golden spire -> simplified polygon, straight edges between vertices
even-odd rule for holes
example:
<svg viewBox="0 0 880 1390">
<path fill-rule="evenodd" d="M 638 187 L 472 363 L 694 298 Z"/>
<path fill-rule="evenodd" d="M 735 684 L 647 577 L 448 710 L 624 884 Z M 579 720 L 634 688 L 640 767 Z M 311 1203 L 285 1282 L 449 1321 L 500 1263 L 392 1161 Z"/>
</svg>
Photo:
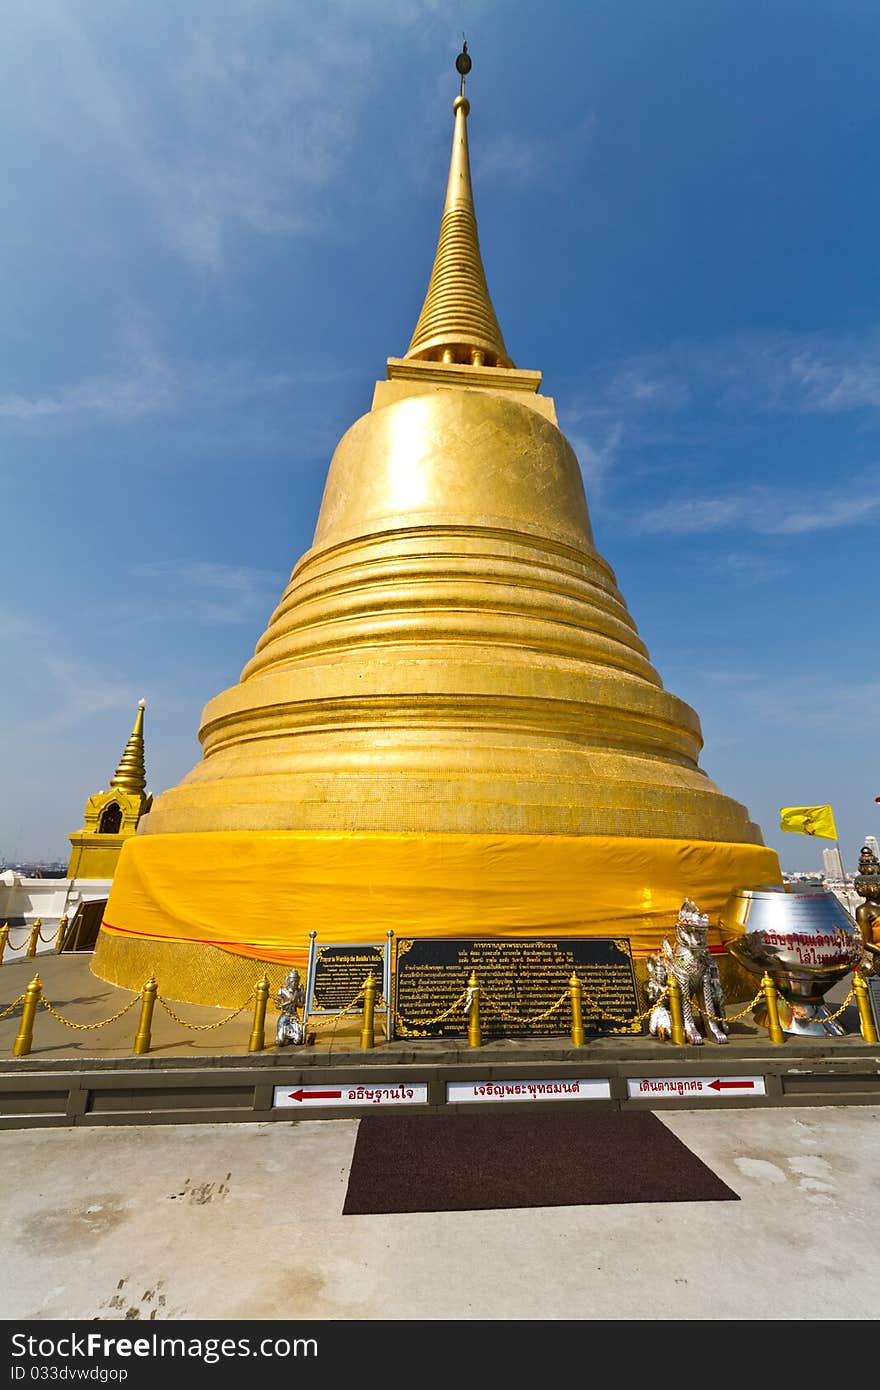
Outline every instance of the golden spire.
<svg viewBox="0 0 880 1390">
<path fill-rule="evenodd" d="M 512 367 L 490 297 L 480 252 L 470 173 L 466 119 L 471 107 L 464 95 L 464 80 L 471 67 L 466 41 L 455 65 L 461 76 L 461 90 L 453 105 L 455 123 L 446 199 L 435 258 L 427 293 L 406 357 L 425 360 L 466 363 L 478 366 Z"/>
<path fill-rule="evenodd" d="M 138 794 L 145 792 L 146 780 L 143 731 L 145 700 L 141 699 L 138 703 L 138 709 L 133 728 L 115 773 L 110 782 L 110 787 Z"/>
</svg>

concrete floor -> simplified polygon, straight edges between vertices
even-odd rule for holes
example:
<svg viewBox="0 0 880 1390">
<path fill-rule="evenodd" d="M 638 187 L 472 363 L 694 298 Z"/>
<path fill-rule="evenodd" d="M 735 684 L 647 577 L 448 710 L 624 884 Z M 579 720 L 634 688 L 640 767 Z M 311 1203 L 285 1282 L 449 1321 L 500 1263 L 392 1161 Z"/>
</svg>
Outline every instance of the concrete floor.
<svg viewBox="0 0 880 1390">
<path fill-rule="evenodd" d="M 0 1200 L 0 1301 L 5 1319 L 405 1320 L 876 1319 L 880 1214 L 880 1105 L 664 1113 L 663 1122 L 741 1196 L 739 1202 L 644 1204 L 378 1216 L 342 1216 L 357 1119 L 242 1125 L 8 1130 L 0 1133 L 3 1196 Z"/>
</svg>

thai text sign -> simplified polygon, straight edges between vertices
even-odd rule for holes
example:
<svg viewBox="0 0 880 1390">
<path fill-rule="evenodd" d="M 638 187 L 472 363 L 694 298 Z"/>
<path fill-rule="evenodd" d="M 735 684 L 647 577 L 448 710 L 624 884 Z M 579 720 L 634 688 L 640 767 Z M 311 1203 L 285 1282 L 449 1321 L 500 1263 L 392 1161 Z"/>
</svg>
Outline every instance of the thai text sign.
<svg viewBox="0 0 880 1390">
<path fill-rule="evenodd" d="M 480 988 L 480 1020 L 483 1037 L 548 1036 L 567 1034 L 571 1027 L 571 1007 L 568 992 L 570 977 L 576 973 L 582 987 L 582 1017 L 586 1036 L 641 1032 L 641 1023 L 632 1021 L 640 1010 L 629 940 L 597 938 L 481 940 L 480 939 L 398 939 L 396 955 L 394 1032 L 398 1037 L 459 1036 L 467 1032 L 468 1018 L 461 1005 L 453 1008 L 475 971 Z M 451 1008 L 448 1018 L 436 1018 Z"/>
<path fill-rule="evenodd" d="M 715 1077 L 708 1074 L 702 1077 L 635 1077 L 627 1079 L 627 1094 L 630 1099 L 635 1098 L 653 1100 L 666 1098 L 695 1097 L 709 1100 L 765 1095 L 764 1076 L 733 1076 Z"/>
<path fill-rule="evenodd" d="M 329 1107 L 361 1107 L 427 1103 L 427 1083 L 371 1083 L 336 1082 L 313 1085 L 275 1086 L 273 1108 L 295 1108 L 304 1110 Z"/>
<path fill-rule="evenodd" d="M 447 1082 L 446 1093 L 447 1103 L 488 1102 L 537 1102 L 585 1099 L 610 1099 L 610 1081 L 606 1079 L 567 1079 L 560 1080 L 535 1080 L 456 1082 Z"/>
</svg>

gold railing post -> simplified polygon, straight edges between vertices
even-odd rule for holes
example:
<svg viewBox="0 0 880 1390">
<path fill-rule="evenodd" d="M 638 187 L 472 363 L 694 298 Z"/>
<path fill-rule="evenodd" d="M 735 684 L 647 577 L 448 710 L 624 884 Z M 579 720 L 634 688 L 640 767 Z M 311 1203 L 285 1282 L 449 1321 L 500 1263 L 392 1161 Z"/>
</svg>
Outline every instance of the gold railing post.
<svg viewBox="0 0 880 1390">
<path fill-rule="evenodd" d="M 21 1056 L 29 1054 L 31 1050 L 35 1015 L 41 998 L 42 984 L 39 975 L 35 975 L 33 979 L 27 987 L 20 1026 L 13 1047 L 13 1056 Z"/>
<path fill-rule="evenodd" d="M 0 929 L 0 965 L 2 965 L 4 955 L 8 941 L 9 931 L 9 925 L 7 921 Z"/>
<path fill-rule="evenodd" d="M 865 1042 L 878 1043 L 878 1033 L 872 1015 L 868 986 L 857 967 L 853 973 L 853 983 L 859 1015 L 861 1036 Z"/>
<path fill-rule="evenodd" d="M 370 971 L 364 985 L 364 999 L 363 1020 L 360 1041 L 361 1050 L 371 1049 L 375 1046 L 374 1029 L 374 1015 L 377 987 L 374 973 Z"/>
<path fill-rule="evenodd" d="M 56 938 L 55 949 L 56 953 L 61 953 L 64 941 L 64 937 L 68 923 L 68 917 L 65 913 L 60 919 Z"/>
<path fill-rule="evenodd" d="M 776 1044 L 784 1044 L 785 1038 L 780 1022 L 778 1000 L 778 990 L 769 972 L 765 971 L 762 977 L 761 986 L 768 1017 L 768 1030 L 770 1041 Z"/>
<path fill-rule="evenodd" d="M 569 992 L 571 1003 L 571 1034 L 572 1044 L 577 1047 L 583 1046 L 585 1041 L 582 1013 L 582 987 L 577 974 L 573 972 L 569 982 Z"/>
<path fill-rule="evenodd" d="M 149 1052 L 151 1041 L 151 1028 L 153 1012 L 158 988 L 155 976 L 151 976 L 142 989 L 141 998 L 141 1007 L 138 1028 L 134 1043 L 133 1052 L 139 1055 Z"/>
<path fill-rule="evenodd" d="M 34 922 L 31 928 L 27 944 L 26 957 L 31 958 L 35 957 L 37 952 L 37 945 L 39 938 L 42 925 L 42 921 L 38 918 Z"/>
<path fill-rule="evenodd" d="M 671 1040 L 674 1044 L 683 1045 L 686 1041 L 681 991 L 680 983 L 671 969 L 668 974 L 667 984 L 669 999 L 671 1022 Z"/>
<path fill-rule="evenodd" d="M 480 988 L 475 970 L 471 975 L 468 982 L 468 989 L 470 993 L 470 1006 L 468 1012 L 468 1046 L 473 1047 L 478 1047 L 482 1045 L 480 1014 Z"/>
<path fill-rule="evenodd" d="M 265 1049 L 265 1021 L 269 988 L 269 982 L 268 975 L 264 973 L 255 986 L 254 1020 L 248 1046 L 248 1052 L 257 1052 Z"/>
</svg>

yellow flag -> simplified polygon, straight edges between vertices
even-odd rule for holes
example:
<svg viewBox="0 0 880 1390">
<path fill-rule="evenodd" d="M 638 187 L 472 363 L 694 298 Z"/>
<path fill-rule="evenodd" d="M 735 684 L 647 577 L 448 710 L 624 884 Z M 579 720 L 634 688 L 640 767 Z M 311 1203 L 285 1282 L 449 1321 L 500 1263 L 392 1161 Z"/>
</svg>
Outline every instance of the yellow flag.
<svg viewBox="0 0 880 1390">
<path fill-rule="evenodd" d="M 783 807 L 780 811 L 780 826 L 782 830 L 837 840 L 837 834 L 831 805 L 821 805 L 817 806 Z"/>
</svg>

